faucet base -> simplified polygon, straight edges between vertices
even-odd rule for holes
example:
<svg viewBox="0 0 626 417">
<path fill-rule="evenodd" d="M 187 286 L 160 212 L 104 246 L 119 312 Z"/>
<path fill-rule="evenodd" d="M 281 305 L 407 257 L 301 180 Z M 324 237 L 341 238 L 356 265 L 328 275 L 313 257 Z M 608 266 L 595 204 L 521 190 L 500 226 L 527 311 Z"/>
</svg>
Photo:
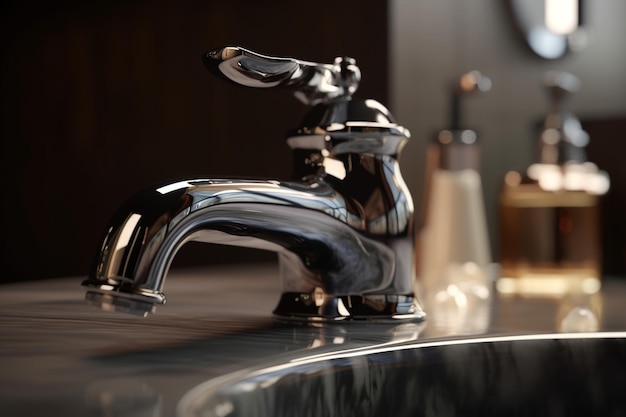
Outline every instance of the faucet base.
<svg viewBox="0 0 626 417">
<path fill-rule="evenodd" d="M 348 321 L 423 321 L 426 316 L 413 294 L 382 294 L 348 295 L 338 296 L 327 293 L 321 287 L 316 287 L 310 292 L 284 292 L 281 297 L 273 313 L 277 320 L 306 322 L 315 321 L 329 322 Z M 114 284 L 110 281 L 106 284 L 94 282 L 88 279 L 82 284 L 90 288 L 85 295 L 85 300 L 92 305 L 106 311 L 127 313 L 146 317 L 155 312 L 157 304 L 165 304 L 165 296 L 161 293 L 143 289 L 139 290 L 130 290 L 121 284 Z"/>
<path fill-rule="evenodd" d="M 157 304 L 165 304 L 166 300 L 164 295 L 159 292 L 149 290 L 128 288 L 123 282 L 117 282 L 110 280 L 103 282 L 99 280 L 91 278 L 83 281 L 82 285 L 88 287 L 85 297 L 86 302 L 105 311 L 118 312 L 145 317 L 155 312 Z"/>
<path fill-rule="evenodd" d="M 283 293 L 277 307 L 273 312 L 277 319 L 291 321 L 324 321 L 328 322 L 357 320 L 372 321 L 395 321 L 399 320 L 414 321 L 421 321 L 425 319 L 426 315 L 413 295 L 359 295 L 337 296 L 325 294 L 321 288 L 316 288 L 312 293 Z"/>
</svg>

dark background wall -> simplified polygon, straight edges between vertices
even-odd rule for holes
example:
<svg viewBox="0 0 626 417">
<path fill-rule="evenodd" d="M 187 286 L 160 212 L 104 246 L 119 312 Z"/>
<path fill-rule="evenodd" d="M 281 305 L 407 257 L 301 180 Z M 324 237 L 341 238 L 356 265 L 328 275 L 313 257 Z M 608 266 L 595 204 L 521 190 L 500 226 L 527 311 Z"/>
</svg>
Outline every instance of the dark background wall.
<svg viewBox="0 0 626 417">
<path fill-rule="evenodd" d="M 210 49 L 235 44 L 270 55 L 289 56 L 320 62 L 332 62 L 335 56 L 354 56 L 364 75 L 357 95 L 387 101 L 387 1 L 273 1 L 269 3 L 242 0 L 182 1 L 148 0 L 83 2 L 63 0 L 54 2 L 4 2 L 0 8 L 2 179 L 2 282 L 87 274 L 108 218 L 126 198 L 152 183 L 183 177 L 261 177 L 284 178 L 290 176 L 291 154 L 284 142 L 286 130 L 296 126 L 307 109 L 287 92 L 238 88 L 215 78 L 202 66 L 201 55 Z M 184 247 L 176 264 L 267 259 L 267 255 L 217 247 L 207 248 Z"/>
</svg>

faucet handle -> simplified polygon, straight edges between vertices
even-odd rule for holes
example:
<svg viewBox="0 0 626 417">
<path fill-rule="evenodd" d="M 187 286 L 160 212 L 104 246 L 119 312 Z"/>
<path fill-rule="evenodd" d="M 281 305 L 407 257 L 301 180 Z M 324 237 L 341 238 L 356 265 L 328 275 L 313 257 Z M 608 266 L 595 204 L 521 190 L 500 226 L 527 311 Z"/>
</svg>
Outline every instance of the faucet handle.
<svg viewBox="0 0 626 417">
<path fill-rule="evenodd" d="M 260 88 L 285 87 L 294 90 L 294 95 L 305 104 L 313 106 L 317 104 L 349 100 L 357 89 L 361 76 L 361 72 L 353 58 L 345 57 L 337 57 L 332 64 L 320 64 L 291 58 L 273 57 L 260 54 L 241 47 L 228 46 L 205 53 L 203 59 L 207 68 L 217 75 L 237 84 L 250 87 Z"/>
</svg>

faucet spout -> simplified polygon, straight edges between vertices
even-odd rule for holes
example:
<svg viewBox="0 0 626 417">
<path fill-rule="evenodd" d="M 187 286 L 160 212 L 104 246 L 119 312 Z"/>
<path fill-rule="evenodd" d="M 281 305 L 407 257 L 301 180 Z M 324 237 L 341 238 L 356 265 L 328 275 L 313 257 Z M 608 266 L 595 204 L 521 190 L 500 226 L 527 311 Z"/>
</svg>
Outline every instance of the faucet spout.
<svg viewBox="0 0 626 417">
<path fill-rule="evenodd" d="M 413 295 L 412 261 L 412 242 L 406 222 L 398 221 L 410 207 L 410 201 L 396 201 L 391 222 L 405 229 L 398 237 L 365 233 L 366 222 L 349 211 L 345 198 L 320 178 L 307 183 L 295 183 L 266 180 L 193 180 L 181 181 L 144 191 L 129 201 L 112 220 L 102 244 L 92 276 L 83 283 L 89 287 L 87 299 L 101 308 L 144 315 L 153 311 L 155 305 L 164 303 L 163 287 L 169 266 L 179 248 L 187 242 L 193 241 L 250 247 L 278 252 L 283 294 L 274 314 L 288 318 L 358 319 L 378 316 L 419 318 L 421 313 Z"/>
</svg>

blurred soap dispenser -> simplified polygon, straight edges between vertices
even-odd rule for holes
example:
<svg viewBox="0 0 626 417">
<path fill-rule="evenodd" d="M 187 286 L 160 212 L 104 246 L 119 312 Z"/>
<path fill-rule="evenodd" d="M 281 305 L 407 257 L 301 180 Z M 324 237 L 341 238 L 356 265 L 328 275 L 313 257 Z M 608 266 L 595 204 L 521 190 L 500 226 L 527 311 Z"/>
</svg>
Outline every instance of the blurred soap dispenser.
<svg viewBox="0 0 626 417">
<path fill-rule="evenodd" d="M 500 293 L 533 296 L 570 296 L 574 294 L 593 294 L 601 289 L 601 259 L 600 206 L 601 196 L 608 191 L 610 184 L 608 175 L 587 159 L 585 149 L 589 139 L 576 116 L 563 110 L 564 101 L 573 93 L 578 90 L 580 83 L 578 78 L 566 72 L 548 72 L 543 79 L 549 102 L 548 112 L 539 131 L 537 144 L 538 154 L 536 161 L 524 172 L 511 171 L 506 174 L 499 201 L 500 211 L 501 276 L 496 284 Z"/>
<path fill-rule="evenodd" d="M 451 99 L 451 128 L 439 131 L 427 149 L 426 160 L 426 175 L 423 214 L 423 224 L 417 239 L 418 275 L 424 297 L 424 303 L 431 308 L 430 322 L 445 319 L 449 326 L 468 329 L 476 326 L 467 322 L 468 318 L 476 319 L 481 323 L 480 314 L 467 315 L 471 309 L 489 298 L 490 280 L 488 271 L 491 261 L 490 248 L 480 172 L 480 149 L 476 132 L 462 127 L 462 101 L 467 95 L 487 91 L 491 88 L 491 80 L 476 70 L 463 75 L 454 86 Z"/>
</svg>

